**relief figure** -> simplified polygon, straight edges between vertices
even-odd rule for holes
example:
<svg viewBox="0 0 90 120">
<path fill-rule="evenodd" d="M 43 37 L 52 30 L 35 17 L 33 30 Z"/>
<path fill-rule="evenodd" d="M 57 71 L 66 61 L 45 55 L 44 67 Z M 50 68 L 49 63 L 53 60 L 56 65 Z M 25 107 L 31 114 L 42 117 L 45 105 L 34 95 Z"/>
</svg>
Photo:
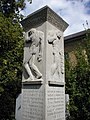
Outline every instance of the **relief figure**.
<svg viewBox="0 0 90 120">
<path fill-rule="evenodd" d="M 25 41 L 28 45 L 30 42 L 29 50 L 29 54 L 27 58 L 28 59 L 25 59 L 23 64 L 25 69 L 28 74 L 29 78 L 24 81 L 28 81 L 42 78 L 42 74 L 41 73 L 35 64 L 35 59 L 37 51 L 38 53 L 37 60 L 39 63 L 42 59 L 42 46 L 43 32 L 37 30 L 33 28 L 28 32 L 26 39 L 25 40 Z"/>
<path fill-rule="evenodd" d="M 63 74 L 61 66 L 63 66 L 60 64 L 64 64 L 62 62 L 62 52 L 60 50 L 60 43 L 61 35 L 59 31 L 54 31 L 56 32 L 50 32 L 49 34 L 48 43 L 52 45 L 53 49 L 52 48 L 53 59 L 53 63 L 51 67 L 51 75 L 53 79 L 53 76 L 56 76 L 56 78 L 60 79 L 61 72 Z"/>
</svg>

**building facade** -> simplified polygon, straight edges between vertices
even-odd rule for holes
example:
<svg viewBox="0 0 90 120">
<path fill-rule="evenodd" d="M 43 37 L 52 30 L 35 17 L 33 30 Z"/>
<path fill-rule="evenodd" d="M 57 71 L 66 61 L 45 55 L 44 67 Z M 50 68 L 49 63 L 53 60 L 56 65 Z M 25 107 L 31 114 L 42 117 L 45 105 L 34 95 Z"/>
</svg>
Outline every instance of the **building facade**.
<svg viewBox="0 0 90 120">
<path fill-rule="evenodd" d="M 81 47 L 83 47 L 83 51 L 82 51 L 84 55 L 85 53 L 85 57 L 87 57 L 86 54 L 86 52 L 84 48 L 85 43 L 87 36 L 87 31 L 85 30 L 86 31 L 77 32 L 79 33 L 72 34 L 68 36 L 64 37 L 64 47 L 65 55 L 65 59 L 69 59 L 71 64 L 73 65 L 71 66 L 75 66 L 77 63 L 76 54 L 75 56 L 76 50 L 77 50 Z"/>
</svg>

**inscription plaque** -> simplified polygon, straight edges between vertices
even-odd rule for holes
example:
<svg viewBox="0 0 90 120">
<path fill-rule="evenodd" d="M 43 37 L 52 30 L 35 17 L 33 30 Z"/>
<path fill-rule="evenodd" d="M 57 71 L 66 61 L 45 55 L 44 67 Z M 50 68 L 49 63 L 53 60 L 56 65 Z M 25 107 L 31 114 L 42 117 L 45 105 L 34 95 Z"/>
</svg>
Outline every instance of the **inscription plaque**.
<svg viewBox="0 0 90 120">
<path fill-rule="evenodd" d="M 43 103 L 44 99 L 43 101 L 44 96 L 43 91 L 41 87 L 42 86 L 37 85 L 33 85 L 29 86 L 25 85 L 27 86 L 24 86 L 23 90 L 22 90 L 24 94 L 23 93 L 22 103 L 23 101 L 22 112 L 22 119 L 25 120 L 43 120 Z"/>
<path fill-rule="evenodd" d="M 64 99 L 64 89 L 61 87 L 49 87 L 49 89 L 47 91 L 47 116 L 48 120 L 52 119 L 55 120 L 64 120 L 64 114 L 63 114 L 65 109 L 64 106 L 65 102 L 64 104 L 65 97 Z"/>
</svg>

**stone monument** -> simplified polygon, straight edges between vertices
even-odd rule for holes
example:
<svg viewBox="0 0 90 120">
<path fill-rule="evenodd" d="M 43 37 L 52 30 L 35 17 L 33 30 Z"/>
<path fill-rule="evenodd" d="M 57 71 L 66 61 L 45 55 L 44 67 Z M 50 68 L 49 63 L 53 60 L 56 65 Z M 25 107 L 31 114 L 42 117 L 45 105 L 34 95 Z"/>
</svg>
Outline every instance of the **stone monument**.
<svg viewBox="0 0 90 120">
<path fill-rule="evenodd" d="M 64 46 L 63 33 L 67 27 L 68 25 L 65 21 L 52 10 L 47 6 L 46 6 L 26 17 L 21 23 L 25 31 L 24 57 L 23 62 L 23 69 L 22 84 L 22 88 L 21 109 L 21 120 L 65 120 L 65 89 L 64 68 Z"/>
</svg>

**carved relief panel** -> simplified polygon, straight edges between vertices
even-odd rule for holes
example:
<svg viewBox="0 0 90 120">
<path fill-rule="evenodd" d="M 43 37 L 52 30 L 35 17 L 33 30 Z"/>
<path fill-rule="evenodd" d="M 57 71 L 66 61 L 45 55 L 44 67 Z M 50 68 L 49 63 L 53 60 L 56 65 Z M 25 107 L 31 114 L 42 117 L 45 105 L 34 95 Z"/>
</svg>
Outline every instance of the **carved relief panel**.
<svg viewBox="0 0 90 120">
<path fill-rule="evenodd" d="M 61 39 L 62 41 L 62 37 L 60 31 L 57 30 L 53 31 L 49 31 L 48 34 L 48 40 L 47 38 L 49 46 L 51 45 L 52 49 L 51 52 L 52 50 L 52 56 L 51 54 L 52 59 L 51 64 L 52 62 L 50 69 L 50 79 L 53 80 L 59 80 L 59 82 L 63 73 L 64 75 L 64 57 L 62 49 L 62 47 L 60 47 L 60 44 L 62 44 Z"/>
<path fill-rule="evenodd" d="M 23 68 L 24 68 L 23 73 L 23 82 L 29 81 L 33 80 L 42 79 L 42 74 L 38 67 L 37 68 L 37 64 L 41 62 L 42 60 L 42 42 L 44 38 L 44 33 L 41 31 L 39 31 L 34 28 L 31 29 L 27 32 L 25 34 L 25 44 L 24 53 Z"/>
</svg>

